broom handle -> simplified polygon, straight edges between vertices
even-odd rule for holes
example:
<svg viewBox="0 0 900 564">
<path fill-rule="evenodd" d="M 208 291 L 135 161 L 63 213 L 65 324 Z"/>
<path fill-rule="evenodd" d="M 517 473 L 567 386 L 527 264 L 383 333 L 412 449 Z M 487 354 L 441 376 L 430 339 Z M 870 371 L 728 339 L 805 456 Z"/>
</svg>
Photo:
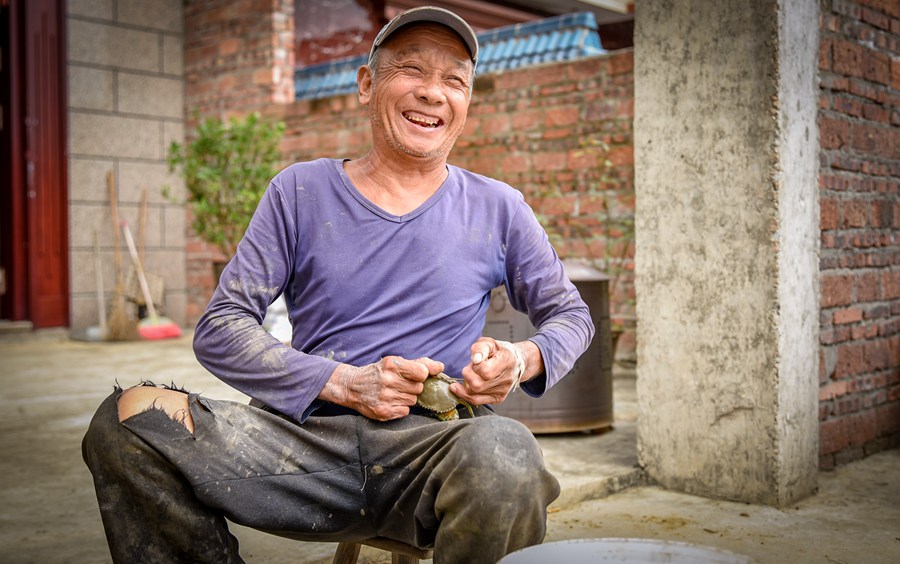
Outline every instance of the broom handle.
<svg viewBox="0 0 900 564">
<path fill-rule="evenodd" d="M 127 222 L 122 220 L 122 228 L 129 251 L 133 261 L 135 269 L 137 272 L 140 285 L 151 320 L 157 320 L 157 315 L 152 300 L 143 269 L 129 228 Z"/>
<path fill-rule="evenodd" d="M 119 241 L 119 221 L 117 199 L 114 174 L 111 169 L 107 174 L 107 181 L 110 201 L 111 213 L 114 230 L 114 260 L 116 276 L 116 287 L 117 297 L 121 295 L 124 289 L 124 278 L 122 270 L 122 266 L 121 251 Z"/>
<path fill-rule="evenodd" d="M 97 230 L 94 230 L 93 237 L 94 265 L 97 297 L 99 314 L 99 319 L 100 327 L 104 329 L 107 327 L 107 321 L 105 305 L 103 280 L 102 265 L 100 256 L 98 235 Z"/>
</svg>

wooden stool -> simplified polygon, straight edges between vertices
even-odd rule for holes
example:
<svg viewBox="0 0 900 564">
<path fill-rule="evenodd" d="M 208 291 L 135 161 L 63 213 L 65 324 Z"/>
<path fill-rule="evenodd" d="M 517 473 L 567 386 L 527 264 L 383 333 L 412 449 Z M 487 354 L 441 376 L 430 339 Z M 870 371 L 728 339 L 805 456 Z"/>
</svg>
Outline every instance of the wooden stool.
<svg viewBox="0 0 900 564">
<path fill-rule="evenodd" d="M 433 550 L 422 549 L 397 541 L 381 537 L 377 537 L 355 542 L 340 542 L 331 564 L 356 564 L 362 544 L 381 549 L 392 553 L 392 564 L 418 564 L 422 560 L 433 558 Z"/>
</svg>

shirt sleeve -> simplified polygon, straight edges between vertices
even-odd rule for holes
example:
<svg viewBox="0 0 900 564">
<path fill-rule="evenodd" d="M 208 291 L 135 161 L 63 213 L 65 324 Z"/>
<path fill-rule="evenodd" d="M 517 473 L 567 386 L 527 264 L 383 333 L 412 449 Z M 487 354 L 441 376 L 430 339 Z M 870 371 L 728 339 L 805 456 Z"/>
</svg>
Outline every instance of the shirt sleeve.
<svg viewBox="0 0 900 564">
<path fill-rule="evenodd" d="M 315 399 L 339 363 L 326 358 L 305 354 L 277 340 L 261 326 L 268 306 L 286 289 L 292 274 L 298 236 L 296 227 L 295 203 L 279 185 L 283 173 L 274 179 L 263 196 L 235 255 L 225 268 L 212 298 L 195 331 L 193 347 L 198 361 L 215 376 L 240 391 L 299 421 L 304 420 L 318 403 Z"/>
<path fill-rule="evenodd" d="M 519 311 L 526 312 L 537 333 L 528 339 L 535 343 L 541 351 L 545 370 L 543 375 L 522 384 L 522 388 L 530 395 L 538 397 L 554 385 L 571 370 L 579 356 L 587 349 L 594 335 L 595 329 L 588 307 L 567 275 L 544 230 L 520 195 L 516 211 L 509 227 L 506 257 L 506 286 L 511 305 Z"/>
</svg>

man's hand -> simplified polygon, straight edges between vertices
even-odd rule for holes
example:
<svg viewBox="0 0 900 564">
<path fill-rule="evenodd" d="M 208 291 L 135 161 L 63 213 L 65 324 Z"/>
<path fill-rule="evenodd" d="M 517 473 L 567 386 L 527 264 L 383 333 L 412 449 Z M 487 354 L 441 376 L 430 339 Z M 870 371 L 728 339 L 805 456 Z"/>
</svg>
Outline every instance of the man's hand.
<svg viewBox="0 0 900 564">
<path fill-rule="evenodd" d="M 481 337 L 471 347 L 471 363 L 462 370 L 464 382 L 451 385 L 451 391 L 461 398 L 474 405 L 501 403 L 523 378 L 525 352 L 519 349 L 518 354 L 515 349 L 518 345 L 506 343 L 487 337 Z"/>
<path fill-rule="evenodd" d="M 409 414 L 410 407 L 415 405 L 417 396 L 422 392 L 424 380 L 430 375 L 439 374 L 444 368 L 443 363 L 426 358 L 411 360 L 389 355 L 376 363 L 361 367 L 342 364 L 334 371 L 318 397 L 324 400 L 353 409 L 368 418 L 383 421 L 400 418 Z"/>
</svg>

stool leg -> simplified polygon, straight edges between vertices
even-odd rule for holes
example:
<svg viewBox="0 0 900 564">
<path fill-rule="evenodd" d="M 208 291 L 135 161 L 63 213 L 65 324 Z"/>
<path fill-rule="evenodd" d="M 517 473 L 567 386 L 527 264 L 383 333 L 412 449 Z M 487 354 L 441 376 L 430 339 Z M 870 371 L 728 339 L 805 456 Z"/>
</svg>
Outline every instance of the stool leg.
<svg viewBox="0 0 900 564">
<path fill-rule="evenodd" d="M 332 564 L 356 564 L 359 554 L 361 548 L 359 544 L 352 542 L 340 542 L 333 558 Z"/>
</svg>

